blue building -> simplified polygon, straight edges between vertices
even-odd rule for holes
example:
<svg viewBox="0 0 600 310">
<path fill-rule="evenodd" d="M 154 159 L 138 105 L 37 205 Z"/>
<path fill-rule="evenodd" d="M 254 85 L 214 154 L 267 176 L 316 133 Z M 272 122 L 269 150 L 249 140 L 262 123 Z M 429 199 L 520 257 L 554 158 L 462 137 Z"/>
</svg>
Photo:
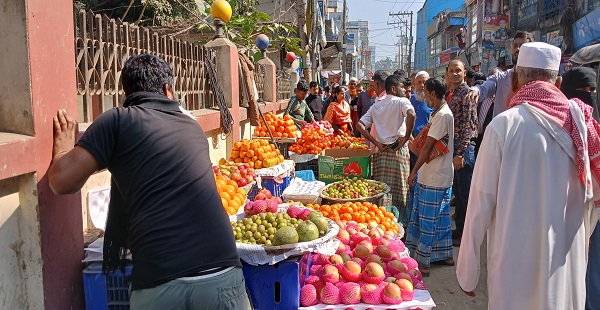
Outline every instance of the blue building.
<svg viewBox="0 0 600 310">
<path fill-rule="evenodd" d="M 427 28 L 434 20 L 434 16 L 445 10 L 454 11 L 458 11 L 465 6 L 465 0 L 426 0 L 422 7 L 417 14 L 417 31 L 416 35 L 414 65 L 415 70 L 425 69 L 427 68 L 430 54 L 429 44 L 427 38 Z"/>
</svg>

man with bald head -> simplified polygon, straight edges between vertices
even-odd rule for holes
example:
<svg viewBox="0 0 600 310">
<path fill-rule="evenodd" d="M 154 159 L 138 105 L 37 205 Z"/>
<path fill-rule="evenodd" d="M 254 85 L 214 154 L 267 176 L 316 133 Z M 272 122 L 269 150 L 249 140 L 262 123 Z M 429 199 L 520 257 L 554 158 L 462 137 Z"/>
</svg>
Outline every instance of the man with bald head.
<svg viewBox="0 0 600 310">
<path fill-rule="evenodd" d="M 453 233 L 453 244 L 459 247 L 465 219 L 474 164 L 474 150 L 475 142 L 473 141 L 477 136 L 477 106 L 475 100 L 464 100 L 470 90 L 465 80 L 466 71 L 465 64 L 459 59 L 454 59 L 449 64 L 447 68 L 446 75 L 447 86 L 451 91 L 446 99 L 454 117 L 454 154 L 453 163 L 455 171 L 453 186 L 453 192 L 455 196 L 454 204 L 456 208 L 455 213 L 456 229 Z"/>
</svg>

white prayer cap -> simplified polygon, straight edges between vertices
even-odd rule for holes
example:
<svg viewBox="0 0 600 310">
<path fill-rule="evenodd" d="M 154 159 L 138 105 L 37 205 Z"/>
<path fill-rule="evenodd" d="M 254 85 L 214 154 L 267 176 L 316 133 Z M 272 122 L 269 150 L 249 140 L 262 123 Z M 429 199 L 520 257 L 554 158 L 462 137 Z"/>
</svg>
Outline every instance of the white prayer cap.
<svg viewBox="0 0 600 310">
<path fill-rule="evenodd" d="M 358 78 L 354 77 L 352 77 L 351 76 L 350 81 L 353 81 L 358 82 Z"/>
<path fill-rule="evenodd" d="M 415 78 L 415 79 L 422 75 L 427 77 L 428 78 L 430 77 L 428 72 L 424 71 L 420 71 L 416 73 Z"/>
<path fill-rule="evenodd" d="M 558 71 L 560 66 L 561 56 L 561 52 L 560 48 L 554 46 L 543 42 L 532 42 L 528 43 L 524 43 L 520 48 L 517 64 L 518 67 L 523 67 L 543 69 Z"/>
</svg>

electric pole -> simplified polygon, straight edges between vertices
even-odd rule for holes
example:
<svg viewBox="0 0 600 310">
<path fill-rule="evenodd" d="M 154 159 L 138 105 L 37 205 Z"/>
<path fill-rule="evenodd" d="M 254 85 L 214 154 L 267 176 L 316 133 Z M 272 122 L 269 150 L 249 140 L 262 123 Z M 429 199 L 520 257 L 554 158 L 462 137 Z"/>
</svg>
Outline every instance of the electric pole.
<svg viewBox="0 0 600 310">
<path fill-rule="evenodd" d="M 404 11 L 404 12 L 393 13 L 389 13 L 389 16 L 397 16 L 401 18 L 408 16 L 410 16 L 410 24 L 408 24 L 408 21 L 404 19 L 400 19 L 399 21 L 392 23 L 388 23 L 388 25 L 394 25 L 398 26 L 403 25 L 405 26 L 405 31 L 408 31 L 407 35 L 408 45 L 408 53 L 407 68 L 407 72 L 410 74 L 412 67 L 412 51 L 413 35 L 412 37 L 413 29 L 413 12 Z M 403 29 L 400 28 L 401 34 Z"/>
<path fill-rule="evenodd" d="M 347 50 L 345 46 L 346 44 L 346 18 L 347 0 L 343 0 L 342 22 L 342 46 L 343 56 L 341 77 L 340 84 L 341 86 L 345 78 L 346 73 L 347 67 L 346 69 L 347 57 Z"/>
</svg>

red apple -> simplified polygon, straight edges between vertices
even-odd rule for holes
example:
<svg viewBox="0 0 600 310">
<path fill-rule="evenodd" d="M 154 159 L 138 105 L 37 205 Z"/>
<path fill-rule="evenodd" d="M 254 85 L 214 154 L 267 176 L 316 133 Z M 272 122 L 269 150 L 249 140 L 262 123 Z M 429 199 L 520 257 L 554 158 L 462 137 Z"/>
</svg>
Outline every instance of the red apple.
<svg viewBox="0 0 600 310">
<path fill-rule="evenodd" d="M 251 183 L 254 179 L 252 176 L 248 175 L 246 175 L 245 178 L 247 182 L 247 183 Z"/>
<path fill-rule="evenodd" d="M 244 178 L 240 178 L 237 182 L 237 183 L 239 187 L 243 187 L 247 185 L 248 183 L 246 179 Z"/>
</svg>

